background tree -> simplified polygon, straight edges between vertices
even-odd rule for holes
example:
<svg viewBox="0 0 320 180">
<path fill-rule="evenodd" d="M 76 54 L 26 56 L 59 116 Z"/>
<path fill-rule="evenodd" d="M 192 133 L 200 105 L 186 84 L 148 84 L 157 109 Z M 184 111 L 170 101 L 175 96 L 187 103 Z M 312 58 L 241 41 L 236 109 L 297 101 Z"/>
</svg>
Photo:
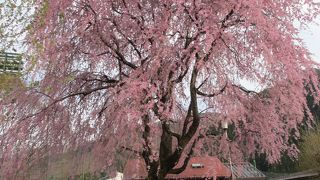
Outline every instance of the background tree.
<svg viewBox="0 0 320 180">
<path fill-rule="evenodd" d="M 307 101 L 307 105 L 315 121 L 310 122 L 305 120 L 299 127 L 299 131 L 302 135 L 301 139 L 290 138 L 299 148 L 302 148 L 301 154 L 300 154 L 298 159 L 294 159 L 287 155 L 287 152 L 282 152 L 282 156 L 280 161 L 275 164 L 270 164 L 266 159 L 265 153 L 255 156 L 255 160 L 259 169 L 266 172 L 278 172 L 282 173 L 295 172 L 302 170 L 306 170 L 309 167 L 315 167 L 313 163 L 310 163 L 310 165 L 299 165 L 302 164 L 307 164 L 307 159 L 310 160 L 316 156 L 310 154 L 310 151 L 313 151 L 316 145 L 311 144 L 316 140 L 317 129 L 319 122 L 320 109 L 319 104 L 319 99 L 316 94 L 314 94 L 310 88 L 315 85 L 309 84 L 304 86 L 307 93 L 306 99 Z M 318 74 L 318 78 L 320 78 L 319 68 L 314 70 Z M 308 119 L 309 114 L 305 114 L 305 119 Z M 312 150 L 308 149 L 309 145 Z M 309 155 L 307 152 L 305 151 L 309 151 Z M 316 153 L 316 151 L 313 152 Z"/>
<path fill-rule="evenodd" d="M 7 95 L 16 88 L 19 87 L 23 87 L 23 84 L 20 78 L 20 75 L 18 74 L 10 74 L 4 73 L 6 74 L 0 74 L 0 91 L 2 95 Z"/>
<path fill-rule="evenodd" d="M 312 131 L 306 132 L 302 137 L 301 150 L 301 154 L 299 155 L 298 168 L 300 170 L 319 169 L 320 165 L 320 133 L 319 128 L 316 128 Z"/>
<path fill-rule="evenodd" d="M 281 152 L 287 152 L 291 157 L 297 156 L 298 149 L 288 138 L 299 138 L 298 124 L 302 122 L 305 113 L 310 114 L 305 99 L 304 83 L 306 79 L 316 83 L 317 79 L 311 68 L 315 66 L 297 35 L 298 31 L 293 25 L 293 21 L 305 24 L 312 20 L 319 12 L 319 5 L 313 1 L 233 0 L 206 1 L 200 0 L 181 1 L 135 0 L 125 1 L 65 0 L 59 1 L 49 0 L 37 2 L 36 16 L 28 38 L 31 52 L 30 68 L 34 70 L 29 76 L 40 82 L 26 91 L 16 92 L 16 101 L 12 103 L 1 102 L 1 109 L 11 112 L 12 120 L 1 127 L 1 153 L 2 170 L 8 176 L 14 176 L 17 170 L 23 170 L 43 156 L 73 150 L 90 142 L 97 160 L 105 162 L 107 168 L 112 167 L 114 154 L 121 149 L 129 149 L 143 157 L 148 171 L 148 179 L 162 179 L 169 173 L 179 173 L 184 169 L 191 155 L 199 153 L 202 145 L 215 143 L 214 152 L 219 154 L 228 152 L 225 136 L 206 134 L 208 127 L 219 128 L 221 121 L 233 122 L 235 135 L 230 145 L 233 158 L 249 157 L 257 151 L 265 153 L 269 162 L 275 162 L 280 159 Z M 244 80 L 258 84 L 260 89 L 271 88 L 267 93 L 260 93 L 245 89 L 242 85 Z M 319 93 L 318 85 L 313 87 L 313 93 Z M 181 167 L 176 166 L 180 160 Z"/>
</svg>

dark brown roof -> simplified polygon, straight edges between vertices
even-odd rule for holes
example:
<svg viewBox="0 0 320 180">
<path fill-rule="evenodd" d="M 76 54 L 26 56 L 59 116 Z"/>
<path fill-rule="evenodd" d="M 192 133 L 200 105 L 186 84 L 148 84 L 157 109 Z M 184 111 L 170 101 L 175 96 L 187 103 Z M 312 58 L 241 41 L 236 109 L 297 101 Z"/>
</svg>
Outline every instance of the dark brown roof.
<svg viewBox="0 0 320 180">
<path fill-rule="evenodd" d="M 207 178 L 224 177 L 228 177 L 232 176 L 230 171 L 218 158 L 208 156 L 210 157 L 195 157 L 191 158 L 185 170 L 181 173 L 176 175 L 174 174 L 168 174 L 165 179 L 175 179 L 198 178 Z M 140 158 L 141 159 L 134 159 L 128 160 L 124 170 L 124 179 L 145 179 L 147 175 L 145 164 L 144 160 Z"/>
<path fill-rule="evenodd" d="M 248 162 L 244 162 L 242 163 L 238 163 L 232 164 L 232 169 L 233 176 L 237 179 L 266 179 L 266 176 L 260 171 L 258 169 Z M 228 169 L 231 169 L 230 166 L 230 164 L 225 164 Z"/>
</svg>

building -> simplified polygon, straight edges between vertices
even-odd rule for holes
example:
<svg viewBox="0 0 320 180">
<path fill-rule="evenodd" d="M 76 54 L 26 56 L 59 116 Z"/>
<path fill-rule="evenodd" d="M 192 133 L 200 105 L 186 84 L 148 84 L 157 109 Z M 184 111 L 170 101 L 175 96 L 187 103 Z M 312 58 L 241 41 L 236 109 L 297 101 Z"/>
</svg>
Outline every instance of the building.
<svg viewBox="0 0 320 180">
<path fill-rule="evenodd" d="M 0 73 L 8 72 L 13 73 L 20 72 L 22 69 L 22 65 L 23 65 L 22 61 L 22 57 L 21 54 L 14 53 L 10 53 L 0 52 Z"/>
<path fill-rule="evenodd" d="M 22 67 L 22 57 L 20 54 L 12 53 L 5 53 L 0 51 L 0 100 L 7 94 L 13 90 L 20 87 L 24 87 L 23 81 L 20 79 Z M 1 121 L 6 118 L 3 113 L 1 116 L 0 114 L 0 121 Z"/>
<path fill-rule="evenodd" d="M 231 175 L 231 171 L 216 157 L 194 157 L 190 159 L 186 168 L 182 173 L 178 174 L 168 174 L 165 178 L 171 180 L 176 179 L 186 179 L 184 180 L 191 179 L 195 180 L 206 179 L 214 179 L 219 180 L 230 179 Z M 138 159 L 132 159 L 128 161 L 124 169 L 124 180 L 143 180 L 147 177 L 147 173 L 145 164 L 144 159 L 140 158 Z"/>
</svg>

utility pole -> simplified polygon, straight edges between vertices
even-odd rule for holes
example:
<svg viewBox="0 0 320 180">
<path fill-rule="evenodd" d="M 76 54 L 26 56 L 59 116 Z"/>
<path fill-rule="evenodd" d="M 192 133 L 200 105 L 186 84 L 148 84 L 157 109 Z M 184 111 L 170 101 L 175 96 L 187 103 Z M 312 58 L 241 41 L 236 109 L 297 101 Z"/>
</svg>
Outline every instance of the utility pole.
<svg viewBox="0 0 320 180">
<path fill-rule="evenodd" d="M 229 159 L 229 163 L 231 174 L 231 179 L 233 180 L 235 179 L 233 175 L 233 169 L 232 164 L 231 153 L 230 140 L 229 140 L 227 131 L 228 129 L 228 123 L 229 122 L 225 121 L 223 123 L 222 121 L 222 126 L 224 133 L 224 135 L 227 141 L 228 151 L 229 151 L 228 153 Z"/>
</svg>

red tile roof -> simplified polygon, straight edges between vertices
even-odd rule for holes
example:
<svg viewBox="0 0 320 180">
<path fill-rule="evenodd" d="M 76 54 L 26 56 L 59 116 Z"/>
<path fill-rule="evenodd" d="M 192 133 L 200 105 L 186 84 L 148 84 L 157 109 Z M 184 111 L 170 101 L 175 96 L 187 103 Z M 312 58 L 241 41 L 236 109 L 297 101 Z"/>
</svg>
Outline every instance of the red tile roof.
<svg viewBox="0 0 320 180">
<path fill-rule="evenodd" d="M 168 174 L 165 179 L 175 179 L 198 178 L 205 178 L 226 177 L 230 177 L 231 173 L 229 169 L 216 157 L 212 157 L 208 156 L 209 157 L 195 157 L 191 158 L 186 168 L 182 173 L 178 174 Z M 128 160 L 124 170 L 124 179 L 145 179 L 147 175 L 144 160 L 140 158 L 141 159 L 134 159 Z M 200 166 L 200 168 L 193 168 L 192 165 L 195 166 Z"/>
</svg>

